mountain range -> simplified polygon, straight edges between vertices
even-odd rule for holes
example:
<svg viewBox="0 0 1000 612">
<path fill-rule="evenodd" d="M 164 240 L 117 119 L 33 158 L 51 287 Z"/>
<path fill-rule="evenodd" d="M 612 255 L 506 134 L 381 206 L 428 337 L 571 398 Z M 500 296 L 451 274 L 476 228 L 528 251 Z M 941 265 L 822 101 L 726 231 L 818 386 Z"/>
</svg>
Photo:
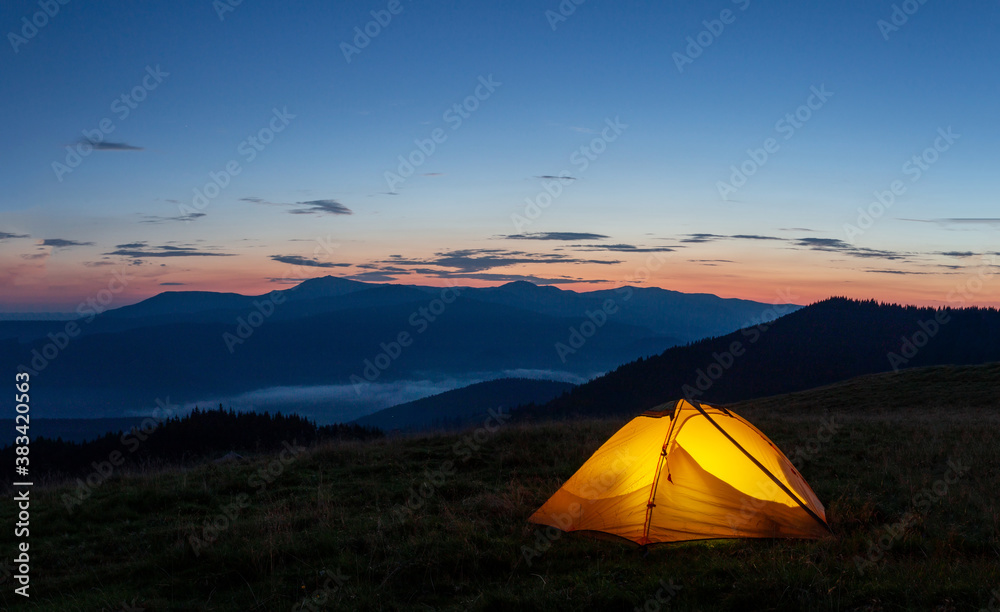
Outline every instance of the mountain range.
<svg viewBox="0 0 1000 612">
<path fill-rule="evenodd" d="M 585 379 L 637 358 L 661 353 L 665 348 L 733 331 L 798 309 L 794 304 L 771 304 L 653 288 L 625 287 L 579 293 L 520 281 L 487 288 L 376 284 L 324 276 L 263 295 L 185 291 L 165 292 L 135 304 L 69 321 L 0 321 L 0 366 L 32 372 L 36 399 L 50 417 L 115 417 L 146 411 L 164 402 L 192 402 L 230 397 L 262 389 L 340 385 L 353 391 L 358 401 L 380 384 L 451 378 L 473 381 L 527 373 L 536 378 Z"/>
</svg>

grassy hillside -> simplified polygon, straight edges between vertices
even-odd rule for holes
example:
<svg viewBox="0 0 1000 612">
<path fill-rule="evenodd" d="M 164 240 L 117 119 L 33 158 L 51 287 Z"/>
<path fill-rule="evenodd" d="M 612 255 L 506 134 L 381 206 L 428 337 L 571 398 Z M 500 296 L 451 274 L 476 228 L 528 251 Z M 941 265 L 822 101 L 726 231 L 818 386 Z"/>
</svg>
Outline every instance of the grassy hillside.
<svg viewBox="0 0 1000 612">
<path fill-rule="evenodd" d="M 1000 361 L 988 364 L 969 366 L 933 366 L 895 373 L 884 373 L 861 376 L 839 383 L 804 391 L 746 401 L 735 405 L 748 414 L 774 415 L 832 411 L 862 413 L 907 413 L 913 410 L 951 412 L 970 408 L 992 410 L 1000 409 Z"/>
<path fill-rule="evenodd" d="M 59 610 L 122 610 L 122 602 L 147 610 L 635 610 L 734 610 L 977 610 L 999 604 L 992 593 L 1000 587 L 1000 399 L 1000 365 L 951 369 L 939 368 L 868 377 L 828 388 L 731 406 L 765 431 L 798 466 L 825 505 L 834 536 L 818 541 L 713 541 L 651 548 L 646 556 L 635 546 L 536 529 L 524 521 L 625 419 L 523 424 L 486 422 L 478 429 L 456 434 L 331 444 L 246 461 L 177 471 L 114 474 L 69 515 L 60 501 L 71 486 L 33 490 L 31 604 L 12 594 L 9 575 L 4 573 L 0 604 L 4 609 Z M 12 503 L 0 506 L 0 522 L 14 523 Z"/>
</svg>

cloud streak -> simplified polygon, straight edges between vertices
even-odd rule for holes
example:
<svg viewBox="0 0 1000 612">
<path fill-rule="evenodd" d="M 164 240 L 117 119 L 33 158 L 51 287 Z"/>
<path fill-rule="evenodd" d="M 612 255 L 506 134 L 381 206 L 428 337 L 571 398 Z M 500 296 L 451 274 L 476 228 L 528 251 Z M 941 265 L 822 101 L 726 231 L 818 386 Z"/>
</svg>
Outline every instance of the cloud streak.
<svg viewBox="0 0 1000 612">
<path fill-rule="evenodd" d="M 320 214 L 343 215 L 350 215 L 354 212 L 344 205 L 334 200 L 317 200 L 302 202 L 298 202 L 294 205 L 300 206 L 289 211 L 292 214 Z"/>
<path fill-rule="evenodd" d="M 559 253 L 531 253 L 500 249 L 460 249 L 435 253 L 434 258 L 422 259 L 409 259 L 398 256 L 393 256 L 378 263 L 396 266 L 435 266 L 465 273 L 481 272 L 495 268 L 512 266 L 522 264 L 587 264 L 610 265 L 623 263 L 619 260 L 581 259 L 572 257 Z"/>
<path fill-rule="evenodd" d="M 79 141 L 83 144 L 88 144 L 96 151 L 141 151 L 145 149 L 142 147 L 135 146 L 122 142 L 101 141 L 85 140 L 87 139 Z"/>
<path fill-rule="evenodd" d="M 609 238 L 609 236 L 595 233 L 577 232 L 536 232 L 534 233 L 524 233 L 505 235 L 500 236 L 500 238 L 516 240 L 568 241 L 583 240 L 601 240 Z"/>
<path fill-rule="evenodd" d="M 275 261 L 297 266 L 301 266 L 323 268 L 349 267 L 353 264 L 342 263 L 325 262 L 305 257 L 293 255 L 271 255 L 270 258 Z"/>
<path fill-rule="evenodd" d="M 126 257 L 136 260 L 142 260 L 148 258 L 198 257 L 225 257 L 231 256 L 235 254 L 218 252 L 197 250 L 193 247 L 171 246 L 173 245 L 150 246 L 144 242 L 134 242 L 115 246 L 115 250 L 105 253 L 105 255 Z"/>
<path fill-rule="evenodd" d="M 277 203 L 268 201 L 258 197 L 244 197 L 239 199 L 241 201 L 258 204 L 277 206 L 292 207 L 287 211 L 291 214 L 302 215 L 352 215 L 354 211 L 341 203 L 332 199 L 322 199 L 289 203 Z"/>
<path fill-rule="evenodd" d="M 671 247 L 640 247 L 629 244 L 614 244 L 610 245 L 571 245 L 571 248 L 580 251 L 605 251 L 612 252 L 635 253 L 675 252 L 677 248 Z"/>
<path fill-rule="evenodd" d="M 879 258 L 889 260 L 901 260 L 906 258 L 906 254 L 890 251 L 880 250 L 861 247 L 856 247 L 839 239 L 825 238 L 800 238 L 793 241 L 796 246 L 803 247 L 813 250 L 831 252 L 836 252 L 855 257 L 864 258 Z"/>
<path fill-rule="evenodd" d="M 707 233 L 683 234 L 680 239 L 681 243 L 697 244 L 732 240 L 769 241 L 785 243 L 794 248 L 840 253 L 848 256 L 862 258 L 879 258 L 889 260 L 901 260 L 907 258 L 910 254 L 855 246 L 840 239 L 811 237 L 789 238 L 750 234 L 723 235 Z"/>
<path fill-rule="evenodd" d="M 196 212 L 192 212 L 183 215 L 168 217 L 164 217 L 149 215 L 144 215 L 141 223 L 154 224 L 170 222 L 189 222 L 202 217 L 206 216 L 206 213 Z"/>
<path fill-rule="evenodd" d="M 691 234 L 684 234 L 680 241 L 684 243 L 703 243 L 724 240 L 747 240 L 770 241 L 782 241 L 787 239 L 772 236 L 754 235 L 745 235 L 741 234 L 733 235 L 722 235 L 707 233 L 693 233 Z"/>
<path fill-rule="evenodd" d="M 942 226 L 959 225 L 985 225 L 989 226 L 1000 227 L 1000 218 L 980 217 L 982 218 L 943 218 L 927 219 L 899 218 L 903 221 L 923 223 L 930 223 Z"/>
<path fill-rule="evenodd" d="M 887 274 L 900 275 L 922 275 L 933 274 L 928 272 L 912 271 L 899 270 L 891 269 L 869 269 L 864 272 L 871 273 Z"/>
<path fill-rule="evenodd" d="M 90 246 L 95 244 L 92 242 L 84 242 L 72 240 L 56 238 L 46 239 L 40 240 L 38 244 L 41 246 L 45 246 L 57 248 L 64 248 L 76 246 Z"/>
</svg>

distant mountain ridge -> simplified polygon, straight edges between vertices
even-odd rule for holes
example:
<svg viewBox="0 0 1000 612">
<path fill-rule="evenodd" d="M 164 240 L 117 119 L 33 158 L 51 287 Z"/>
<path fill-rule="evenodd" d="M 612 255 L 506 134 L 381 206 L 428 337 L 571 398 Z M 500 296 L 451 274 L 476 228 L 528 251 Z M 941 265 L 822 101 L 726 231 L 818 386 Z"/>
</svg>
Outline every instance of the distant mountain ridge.
<svg viewBox="0 0 1000 612">
<path fill-rule="evenodd" d="M 21 365 L 35 372 L 43 383 L 37 392 L 55 417 L 115 417 L 153 406 L 158 398 L 192 402 L 230 397 L 264 388 L 353 384 L 363 396 L 365 384 L 422 379 L 482 379 L 513 370 L 553 371 L 585 377 L 698 338 L 729 332 L 756 320 L 773 318 L 799 306 L 767 304 L 700 294 L 691 295 L 654 288 L 625 287 L 580 293 L 519 282 L 488 288 L 452 288 L 367 283 L 334 277 L 308 279 L 295 287 L 255 296 L 197 291 L 166 292 L 138 303 L 74 322 L 79 332 L 67 342 L 65 322 L 0 322 L 0 366 L 15 370 Z M 402 333 L 410 346 L 397 348 Z"/>
<path fill-rule="evenodd" d="M 552 286 L 537 286 L 526 281 L 516 281 L 496 287 L 481 288 L 457 287 L 464 298 L 556 317 L 583 317 L 586 311 L 601 309 L 606 300 L 611 299 L 621 309 L 614 318 L 619 322 L 648 328 L 652 335 L 668 336 L 684 342 L 735 329 L 762 317 L 771 319 L 801 307 L 792 303 L 769 304 L 734 298 L 722 298 L 709 294 L 689 294 L 652 287 L 626 287 L 577 293 Z M 228 322 L 255 309 L 255 305 L 278 295 L 282 303 L 273 316 L 285 319 L 304 317 L 333 311 L 413 302 L 428 299 L 442 291 L 443 287 L 371 283 L 330 276 L 307 279 L 294 287 L 254 296 L 203 291 L 170 291 L 161 293 L 134 304 L 106 311 L 81 326 L 82 334 L 103 333 L 182 322 L 199 323 Z M 0 321 L 0 340 L 17 336 L 22 341 L 44 338 L 48 332 L 60 330 L 65 324 L 61 321 Z"/>
<path fill-rule="evenodd" d="M 731 403 L 818 387 L 863 375 L 922 366 L 981 364 L 1000 361 L 1000 311 L 992 308 L 930 309 L 832 297 L 793 312 L 769 324 L 753 326 L 729 334 L 670 348 L 658 355 L 633 361 L 578 387 L 542 406 L 523 413 L 540 417 L 579 415 L 635 414 L 668 400 L 686 397 L 712 403 Z"/>
</svg>

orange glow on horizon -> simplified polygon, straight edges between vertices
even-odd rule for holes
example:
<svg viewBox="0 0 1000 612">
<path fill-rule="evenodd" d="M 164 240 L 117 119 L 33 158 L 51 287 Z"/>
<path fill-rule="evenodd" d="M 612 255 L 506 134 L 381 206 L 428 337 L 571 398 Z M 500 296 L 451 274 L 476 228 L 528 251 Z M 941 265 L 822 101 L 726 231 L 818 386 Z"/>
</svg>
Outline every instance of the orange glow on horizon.
<svg viewBox="0 0 1000 612">
<path fill-rule="evenodd" d="M 819 257 L 770 252 L 742 253 L 742 260 L 717 249 L 711 257 L 693 258 L 688 253 L 628 254 L 616 266 L 597 263 L 555 263 L 523 264 L 490 268 L 483 275 L 498 275 L 501 279 L 421 274 L 392 274 L 394 281 L 382 279 L 367 282 L 434 286 L 494 287 L 521 278 L 575 292 L 609 289 L 626 285 L 659 288 L 686 293 L 704 293 L 768 303 L 794 303 L 804 305 L 835 296 L 921 306 L 1000 306 L 1000 267 L 969 266 L 966 270 L 937 273 L 905 274 L 874 272 L 862 267 L 835 267 Z M 198 262 L 182 270 L 151 265 L 135 266 L 110 265 L 84 268 L 70 262 L 51 262 L 46 266 L 30 266 L 17 262 L 0 275 L 4 288 L 0 311 L 71 311 L 115 282 L 115 276 L 127 275 L 127 283 L 115 292 L 112 308 L 134 303 L 165 291 L 208 291 L 258 295 L 295 286 L 301 280 L 325 276 L 347 277 L 367 271 L 357 267 L 304 267 L 269 261 L 263 265 L 246 263 L 243 258 L 234 258 L 223 267 L 214 262 Z M 573 281 L 548 283 L 545 279 Z"/>
</svg>

